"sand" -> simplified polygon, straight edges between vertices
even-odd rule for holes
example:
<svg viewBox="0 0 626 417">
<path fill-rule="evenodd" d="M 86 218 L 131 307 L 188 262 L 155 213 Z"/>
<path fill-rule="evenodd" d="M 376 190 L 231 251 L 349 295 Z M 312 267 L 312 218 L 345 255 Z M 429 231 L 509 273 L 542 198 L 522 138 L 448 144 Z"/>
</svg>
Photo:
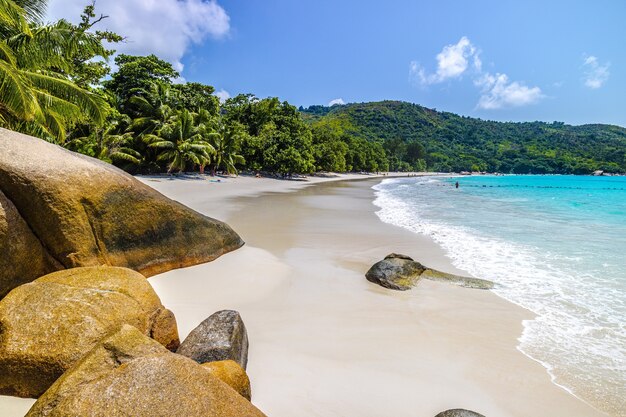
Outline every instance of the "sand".
<svg viewBox="0 0 626 417">
<path fill-rule="evenodd" d="M 149 279 L 164 304 L 176 314 L 182 339 L 211 313 L 221 309 L 238 309 L 246 324 L 250 340 L 248 372 L 252 382 L 252 401 L 269 416 L 392 416 L 431 417 L 448 408 L 469 408 L 490 417 L 605 416 L 551 382 L 545 369 L 515 349 L 525 320 L 533 315 L 487 291 L 467 289 L 423 280 L 416 289 L 405 292 L 390 291 L 365 281 L 364 274 L 370 266 L 391 251 L 408 254 L 430 267 L 460 274 L 432 240 L 380 222 L 375 214 L 372 186 L 380 180 L 342 181 L 317 178 L 308 183 L 244 177 L 222 179 L 221 183 L 195 178 L 142 177 L 143 181 L 170 197 L 205 214 L 227 221 L 247 242 L 245 246 L 210 263 L 164 273 Z M 0 401 L 1 416 L 22 416 L 33 401 L 2 397 Z"/>
<path fill-rule="evenodd" d="M 165 304 L 176 313 L 182 338 L 207 316 L 220 309 L 236 309 L 241 313 L 250 334 L 249 372 L 253 387 L 253 402 L 270 416 L 433 416 L 444 409 L 462 407 L 480 412 L 488 416 L 586 416 L 605 416 L 552 383 L 545 369 L 515 349 L 525 320 L 533 315 L 488 291 L 472 290 L 424 280 L 414 291 L 395 292 L 376 286 L 363 279 L 367 268 L 390 252 L 407 253 L 428 266 L 449 272 L 464 273 L 453 268 L 441 249 L 432 240 L 380 222 L 376 216 L 371 187 L 380 180 L 330 182 L 309 187 L 288 182 L 243 177 L 207 185 L 200 181 L 176 181 L 146 182 L 166 194 L 203 213 L 225 220 L 241 234 L 247 246 L 208 264 L 170 272 L 149 279 Z"/>
</svg>

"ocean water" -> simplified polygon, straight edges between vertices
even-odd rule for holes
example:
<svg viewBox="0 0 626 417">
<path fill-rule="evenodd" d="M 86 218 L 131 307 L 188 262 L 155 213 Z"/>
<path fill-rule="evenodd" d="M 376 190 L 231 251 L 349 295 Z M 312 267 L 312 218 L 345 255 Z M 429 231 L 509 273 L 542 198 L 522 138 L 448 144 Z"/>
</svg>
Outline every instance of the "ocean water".
<svg viewBox="0 0 626 417">
<path fill-rule="evenodd" d="M 433 238 L 444 249 L 454 265 L 477 277 L 495 281 L 497 294 L 535 313 L 536 318 L 525 321 L 518 349 L 545 366 L 555 382 L 582 399 L 613 416 L 626 416 L 626 177 L 538 176 L 474 176 L 457 178 L 425 177 L 387 179 L 375 187 L 377 212 L 381 220 Z"/>
</svg>

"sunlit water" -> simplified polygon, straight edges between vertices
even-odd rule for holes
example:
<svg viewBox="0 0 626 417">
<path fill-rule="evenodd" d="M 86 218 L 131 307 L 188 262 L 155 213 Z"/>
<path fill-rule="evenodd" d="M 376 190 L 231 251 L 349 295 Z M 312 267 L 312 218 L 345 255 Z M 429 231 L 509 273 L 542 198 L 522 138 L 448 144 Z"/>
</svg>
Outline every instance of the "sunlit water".
<svg viewBox="0 0 626 417">
<path fill-rule="evenodd" d="M 443 178 L 432 177 L 389 179 L 374 187 L 381 220 L 431 237 L 446 250 L 454 265 L 477 277 L 489 279 L 497 283 L 497 294 L 534 312 L 537 317 L 524 323 L 524 331 L 519 340 L 519 349 L 545 366 L 555 382 L 595 406 L 615 416 L 626 416 L 626 177 L 532 176 L 477 176 L 473 177 Z"/>
</svg>

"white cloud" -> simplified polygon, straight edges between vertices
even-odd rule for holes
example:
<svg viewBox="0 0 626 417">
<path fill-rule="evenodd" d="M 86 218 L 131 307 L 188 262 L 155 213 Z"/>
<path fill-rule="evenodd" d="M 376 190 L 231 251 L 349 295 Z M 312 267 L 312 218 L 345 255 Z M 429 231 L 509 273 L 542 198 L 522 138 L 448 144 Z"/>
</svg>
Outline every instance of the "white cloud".
<svg viewBox="0 0 626 417">
<path fill-rule="evenodd" d="M 436 55 L 437 65 L 436 73 L 428 74 L 424 68 L 415 61 L 410 62 L 409 75 L 410 79 L 414 82 L 418 82 L 423 85 L 428 85 L 442 82 L 451 79 L 460 77 L 467 70 L 470 65 L 470 60 L 475 70 L 480 71 L 482 67 L 478 49 L 473 45 L 467 37 L 463 36 L 457 43 L 445 46 L 440 53 Z"/>
<path fill-rule="evenodd" d="M 596 56 L 585 56 L 583 65 L 585 68 L 584 85 L 589 88 L 593 89 L 597 89 L 603 86 L 608 79 L 610 75 L 609 69 L 610 63 L 601 64 Z"/>
<path fill-rule="evenodd" d="M 230 93 L 227 91 L 223 89 L 220 90 L 214 93 L 215 97 L 216 95 L 222 103 L 224 102 L 231 97 Z"/>
<path fill-rule="evenodd" d="M 545 97 L 540 87 L 528 87 L 521 82 L 510 81 L 507 75 L 502 73 L 491 74 L 482 70 L 481 51 L 464 35 L 457 43 L 445 46 L 440 53 L 436 55 L 437 65 L 437 71 L 429 74 L 417 61 L 411 61 L 409 65 L 409 79 L 412 83 L 424 86 L 434 84 L 461 77 L 466 72 L 471 71 L 474 79 L 474 85 L 480 89 L 481 95 L 477 104 L 477 108 L 493 110 L 508 107 L 515 107 L 533 104 Z"/>
<path fill-rule="evenodd" d="M 478 108 L 490 110 L 506 107 L 517 107 L 536 103 L 544 97 L 543 93 L 539 87 L 529 87 L 517 81 L 511 82 L 506 74 L 502 74 L 498 73 L 494 75 L 487 73 L 474 81 L 475 85 L 481 88 L 482 94 L 477 105 Z"/>
<path fill-rule="evenodd" d="M 95 27 L 100 30 L 109 29 L 127 38 L 127 42 L 113 46 L 120 53 L 141 55 L 154 54 L 172 63 L 177 70 L 182 71 L 183 67 L 181 60 L 192 43 L 200 43 L 208 37 L 220 38 L 228 34 L 230 29 L 229 15 L 215 0 L 102 0 L 96 3 L 96 13 L 110 16 Z M 48 20 L 56 20 L 62 17 L 76 22 L 82 10 L 89 1 L 81 0 L 50 0 L 48 8 Z"/>
<path fill-rule="evenodd" d="M 331 100 L 328 104 L 328 106 L 339 105 L 344 105 L 345 103 L 343 99 L 341 98 Z"/>
</svg>

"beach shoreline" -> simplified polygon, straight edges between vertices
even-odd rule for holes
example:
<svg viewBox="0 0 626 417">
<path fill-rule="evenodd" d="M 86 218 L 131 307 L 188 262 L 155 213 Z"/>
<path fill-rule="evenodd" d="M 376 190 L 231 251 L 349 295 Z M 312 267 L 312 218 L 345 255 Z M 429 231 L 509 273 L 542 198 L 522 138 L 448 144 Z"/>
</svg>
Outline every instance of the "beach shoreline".
<svg viewBox="0 0 626 417">
<path fill-rule="evenodd" d="M 324 411 L 310 409 L 310 415 L 380 415 L 385 412 L 401 415 L 434 415 L 445 408 L 466 407 L 493 416 L 562 415 L 599 416 L 604 415 L 555 384 L 544 367 L 518 350 L 518 339 L 522 332 L 522 320 L 532 319 L 532 314 L 490 292 L 459 288 L 444 284 L 424 281 L 416 289 L 403 293 L 390 292 L 365 281 L 363 275 L 369 266 L 390 252 L 405 252 L 428 266 L 453 273 L 460 273 L 434 241 L 382 222 L 375 214 L 373 185 L 388 177 L 369 178 L 364 181 L 344 181 L 348 178 L 292 184 L 267 179 L 245 178 L 234 179 L 227 197 L 207 195 L 197 199 L 183 197 L 203 188 L 200 182 L 183 192 L 170 182 L 156 184 L 155 188 L 205 214 L 225 220 L 248 242 L 243 249 L 193 270 L 172 271 L 150 279 L 165 304 L 177 314 L 182 337 L 211 312 L 209 306 L 200 308 L 173 288 L 175 281 L 193 282 L 191 292 L 200 293 L 205 286 L 212 288 L 199 270 L 218 275 L 228 274 L 229 278 L 215 284 L 219 294 L 200 298 L 215 309 L 234 308 L 241 311 L 249 328 L 251 343 L 250 375 L 253 382 L 253 401 L 269 415 L 286 415 L 298 402 L 277 400 L 287 394 L 303 401 L 303 391 L 329 405 Z M 353 334 L 341 339 L 339 352 L 324 352 L 324 346 L 318 346 L 318 355 L 312 355 L 298 341 L 273 353 L 282 342 L 267 340 L 268 334 L 297 337 L 293 322 L 283 322 L 275 305 L 287 304 L 281 309 L 307 323 L 322 335 L 329 333 L 337 338 L 338 325 L 329 329 L 328 318 L 315 319 L 320 303 L 339 292 L 345 296 L 348 291 L 355 309 L 380 308 L 397 315 L 394 326 L 428 334 L 440 332 L 443 345 L 425 347 L 422 340 L 404 335 L 395 344 L 389 334 L 390 351 L 396 348 L 386 365 L 396 370 L 379 382 L 400 391 L 408 384 L 427 390 L 431 405 L 407 402 L 403 407 L 392 408 L 388 403 L 393 394 L 376 399 L 373 387 L 354 387 L 370 395 L 355 394 L 337 387 L 311 395 L 311 390 L 293 388 L 304 383 L 302 375 L 311 376 L 312 366 L 327 376 L 314 379 L 320 384 L 339 377 L 354 383 L 380 374 L 378 367 L 386 359 L 366 349 L 357 354 L 363 356 L 363 364 L 346 354 L 341 367 L 350 367 L 354 373 L 337 371 L 319 358 L 340 356 L 362 343 L 373 343 L 385 334 L 376 332 L 389 324 L 382 316 L 350 318 L 343 328 L 367 326 L 370 337 Z M 414 347 L 416 356 L 434 355 L 442 362 L 441 349 L 456 357 L 463 356 L 455 344 L 467 344 L 468 339 L 477 345 L 465 348 L 482 354 L 480 359 L 464 357 L 463 372 L 448 364 L 441 370 L 447 383 L 439 386 L 443 391 L 451 382 L 460 398 L 455 402 L 450 394 L 443 394 L 424 381 L 412 381 L 400 364 Z M 411 321 L 425 313 L 419 308 L 427 308 L 428 317 L 444 322 L 439 330 Z M 473 316 L 474 333 L 450 319 L 452 305 L 455 318 Z M 300 374 L 292 374 L 279 365 L 277 357 L 296 361 Z M 435 370 L 415 362 L 408 367 L 435 378 Z M 481 401 L 471 400 L 464 391 L 480 385 Z M 492 363 L 497 372 L 488 372 L 480 366 L 483 359 Z M 265 330 L 262 323 L 255 324 L 255 317 L 265 317 L 271 323 Z M 321 277 L 325 274 L 343 278 L 341 283 Z M 255 291 L 233 291 L 244 286 L 256 287 Z M 376 319 L 386 323 L 378 328 L 369 326 Z M 478 342 L 486 331 L 490 343 Z M 340 398 L 354 400 L 349 408 Z M 506 389 L 515 389 L 519 394 L 513 397 Z M 341 392 L 333 403 L 332 392 Z M 518 376 L 504 376 L 504 369 Z M 331 314 L 340 315 L 347 311 L 340 309 Z M 313 287 L 315 281 L 327 291 Z M 428 299 L 428 308 L 418 303 Z M 260 265 L 250 269 L 245 263 Z M 309 303 L 314 312 L 303 307 Z M 470 308 L 476 302 L 481 308 Z"/>
<path fill-rule="evenodd" d="M 242 314 L 250 339 L 248 372 L 252 383 L 252 402 L 269 416 L 309 415 L 314 416 L 432 416 L 448 408 L 468 408 L 488 416 L 606 416 L 552 382 L 545 367 L 517 350 L 523 320 L 532 319 L 532 314 L 492 293 L 423 280 L 415 289 L 404 292 L 390 291 L 365 281 L 364 272 L 389 252 L 406 253 L 427 266 L 461 275 L 434 240 L 382 222 L 376 215 L 373 186 L 389 176 L 342 176 L 333 178 L 315 178 L 306 182 L 247 177 L 229 177 L 213 183 L 210 177 L 184 178 L 152 176 L 138 178 L 162 193 L 202 213 L 227 222 L 242 236 L 247 245 L 210 263 L 167 272 L 149 279 L 165 306 L 176 314 L 181 340 L 204 319 L 219 309 L 236 309 Z M 2 397 L 0 407 L 7 416 L 23 415 L 34 401 Z"/>
</svg>

